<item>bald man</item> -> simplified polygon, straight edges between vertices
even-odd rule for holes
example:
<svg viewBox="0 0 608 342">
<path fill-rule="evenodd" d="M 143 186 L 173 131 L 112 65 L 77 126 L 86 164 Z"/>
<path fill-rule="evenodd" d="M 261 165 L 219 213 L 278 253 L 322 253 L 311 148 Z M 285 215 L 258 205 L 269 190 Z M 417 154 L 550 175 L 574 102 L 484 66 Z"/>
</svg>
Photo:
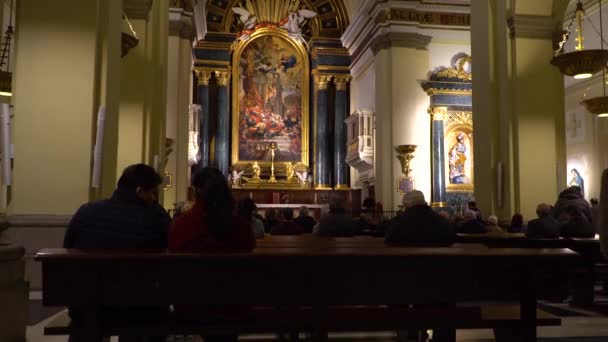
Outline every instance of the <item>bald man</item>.
<svg viewBox="0 0 608 342">
<path fill-rule="evenodd" d="M 388 222 L 385 238 L 385 243 L 392 245 L 450 245 L 455 242 L 456 236 L 454 231 L 449 221 L 435 212 L 428 206 L 423 193 L 417 190 L 413 190 L 405 194 L 402 201 L 404 209 L 404 212 Z"/>
</svg>

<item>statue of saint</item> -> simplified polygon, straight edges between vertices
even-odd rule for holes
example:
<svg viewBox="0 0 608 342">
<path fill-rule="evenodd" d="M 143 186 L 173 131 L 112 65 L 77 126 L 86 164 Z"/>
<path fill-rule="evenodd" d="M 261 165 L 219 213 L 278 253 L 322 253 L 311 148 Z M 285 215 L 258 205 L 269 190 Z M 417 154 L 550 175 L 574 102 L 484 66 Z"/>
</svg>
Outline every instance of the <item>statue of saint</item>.
<svg viewBox="0 0 608 342">
<path fill-rule="evenodd" d="M 571 171 L 572 178 L 568 184 L 569 187 L 576 186 L 580 188 L 580 192 L 584 197 L 584 180 L 576 168 L 573 168 Z"/>
<path fill-rule="evenodd" d="M 470 178 L 466 176 L 465 171 L 465 163 L 467 159 L 467 148 L 464 142 L 465 134 L 464 132 L 460 132 L 457 136 L 457 143 L 450 149 L 449 154 L 449 179 L 451 184 L 470 184 Z"/>
<path fill-rule="evenodd" d="M 256 160 L 253 164 L 252 168 L 253 170 L 253 175 L 252 179 L 255 181 L 259 181 L 260 179 L 261 168 L 260 167 Z"/>
</svg>

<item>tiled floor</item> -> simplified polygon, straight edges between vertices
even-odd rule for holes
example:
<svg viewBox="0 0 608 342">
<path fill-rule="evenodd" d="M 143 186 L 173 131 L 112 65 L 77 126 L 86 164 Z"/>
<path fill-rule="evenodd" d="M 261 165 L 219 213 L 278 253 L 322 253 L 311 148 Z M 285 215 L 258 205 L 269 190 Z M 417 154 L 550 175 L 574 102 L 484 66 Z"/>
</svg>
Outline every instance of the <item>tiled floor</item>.
<svg viewBox="0 0 608 342">
<path fill-rule="evenodd" d="M 544 327 L 537 329 L 541 342 L 597 342 L 608 341 L 608 317 L 603 310 L 588 310 L 572 309 L 566 304 L 550 305 L 564 312 L 562 318 L 562 327 Z M 27 342 L 67 342 L 67 336 L 43 336 L 43 328 L 55 316 L 53 315 L 27 328 Z M 376 334 L 331 334 L 331 340 L 338 341 L 366 341 L 383 342 L 396 341 L 394 333 L 389 332 Z M 491 330 L 458 330 L 457 335 L 457 341 L 478 342 L 494 341 Z M 242 340 L 261 341 L 270 341 L 274 340 L 273 336 L 244 336 Z M 40 300 L 40 292 L 32 292 L 29 299 Z M 44 317 L 44 312 L 54 312 L 52 311 L 45 311 L 37 314 L 39 318 Z M 35 310 L 40 310 L 40 304 L 34 304 Z M 109 342 L 118 342 L 118 338 L 112 338 Z M 196 338 L 188 342 L 200 342 Z"/>
</svg>

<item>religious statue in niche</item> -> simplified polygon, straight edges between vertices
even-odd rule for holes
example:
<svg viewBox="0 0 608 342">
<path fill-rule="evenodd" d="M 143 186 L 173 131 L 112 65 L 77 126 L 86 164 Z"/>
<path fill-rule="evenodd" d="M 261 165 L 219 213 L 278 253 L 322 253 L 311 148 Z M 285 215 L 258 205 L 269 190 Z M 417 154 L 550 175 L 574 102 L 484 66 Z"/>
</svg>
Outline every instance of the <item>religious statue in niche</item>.
<svg viewBox="0 0 608 342">
<path fill-rule="evenodd" d="M 449 151 L 449 176 L 450 184 L 470 184 L 471 180 L 466 174 L 465 169 L 465 165 L 467 161 L 468 153 L 467 147 L 465 143 L 466 134 L 463 132 L 459 132 L 456 137 L 456 142 Z"/>
<path fill-rule="evenodd" d="M 263 165 L 268 165 L 271 161 L 270 145 L 277 146 L 274 150 L 274 162 L 280 162 L 308 164 L 308 58 L 302 45 L 290 38 L 285 30 L 267 29 L 257 29 L 248 40 L 242 42 L 237 48 L 233 65 L 234 83 L 233 104 L 239 119 L 233 121 L 233 162 L 238 163 L 258 161 Z"/>
<path fill-rule="evenodd" d="M 570 180 L 568 184 L 569 187 L 576 186 L 577 186 L 581 189 L 581 193 L 584 197 L 584 180 L 577 169 L 573 168 L 572 170 L 571 168 L 571 174 L 572 178 Z"/>
</svg>

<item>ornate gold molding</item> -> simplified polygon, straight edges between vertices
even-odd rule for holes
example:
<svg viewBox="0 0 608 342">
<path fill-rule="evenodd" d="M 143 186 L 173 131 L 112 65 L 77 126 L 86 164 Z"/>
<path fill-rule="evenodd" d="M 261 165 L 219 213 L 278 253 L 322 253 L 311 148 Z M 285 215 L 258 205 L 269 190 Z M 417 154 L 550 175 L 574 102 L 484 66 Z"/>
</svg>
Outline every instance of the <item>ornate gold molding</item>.
<svg viewBox="0 0 608 342">
<path fill-rule="evenodd" d="M 334 79 L 335 87 L 336 85 L 336 90 L 341 91 L 345 91 L 346 89 L 347 83 L 350 82 L 351 76 L 349 75 L 335 75 Z"/>
<path fill-rule="evenodd" d="M 314 75 L 314 84 L 316 89 L 321 90 L 326 90 L 328 87 L 328 85 L 331 80 L 333 76 L 334 75 L 326 74 L 320 74 L 322 75 L 316 74 L 318 75 Z"/>
<path fill-rule="evenodd" d="M 197 85 L 201 86 L 202 85 L 207 86 L 209 85 L 209 81 L 211 77 L 211 72 L 207 70 L 201 69 L 195 69 L 195 75 L 197 79 Z"/>
<path fill-rule="evenodd" d="M 311 58 L 314 59 L 318 57 L 319 55 L 340 56 L 349 56 L 348 50 L 345 48 L 314 48 L 313 50 L 312 48 Z"/>
<path fill-rule="evenodd" d="M 231 73 L 229 70 L 216 70 L 215 73 L 216 78 L 219 86 L 221 87 L 226 86 L 230 85 L 229 84 Z"/>
<path fill-rule="evenodd" d="M 428 110 L 429 114 L 431 115 L 431 119 L 434 121 L 443 121 L 447 115 L 448 108 L 445 106 L 430 106 Z"/>
<path fill-rule="evenodd" d="M 447 116 L 445 120 L 445 129 L 448 130 L 453 126 L 458 125 L 463 125 L 472 127 L 473 123 L 473 115 L 471 111 L 448 111 Z"/>
<path fill-rule="evenodd" d="M 434 88 L 430 88 L 426 90 L 428 96 L 439 95 L 470 95 L 472 94 L 472 90 L 460 89 L 462 90 L 456 89 L 446 89 Z"/>
</svg>

